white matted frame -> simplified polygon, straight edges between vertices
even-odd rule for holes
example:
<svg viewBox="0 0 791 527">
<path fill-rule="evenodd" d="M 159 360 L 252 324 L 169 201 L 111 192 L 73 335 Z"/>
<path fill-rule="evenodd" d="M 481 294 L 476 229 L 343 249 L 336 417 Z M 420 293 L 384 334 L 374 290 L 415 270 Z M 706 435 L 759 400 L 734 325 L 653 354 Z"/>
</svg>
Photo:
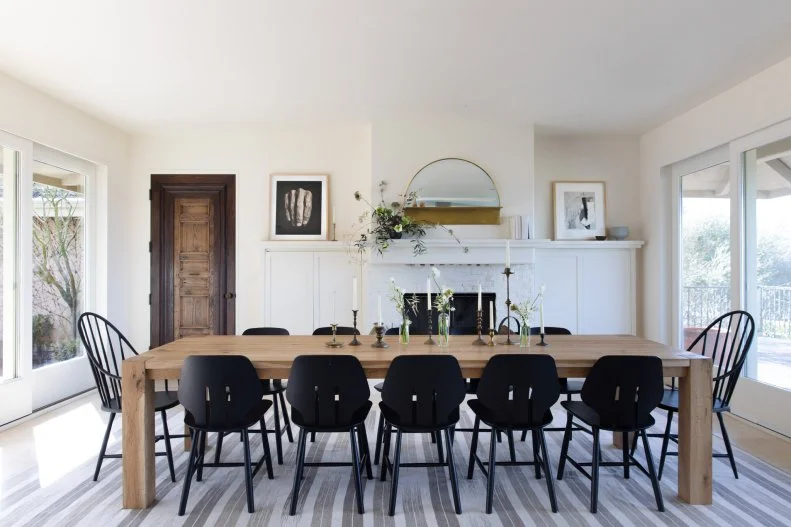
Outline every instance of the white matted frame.
<svg viewBox="0 0 791 527">
<path fill-rule="evenodd" d="M 555 181 L 553 185 L 553 202 L 555 233 L 555 240 L 585 240 L 605 235 L 605 183 L 600 181 L 573 182 L 569 181 Z"/>
<path fill-rule="evenodd" d="M 272 174 L 270 189 L 270 239 L 275 240 L 327 240 L 329 231 L 328 225 L 329 195 L 329 176 L 325 174 Z"/>
</svg>

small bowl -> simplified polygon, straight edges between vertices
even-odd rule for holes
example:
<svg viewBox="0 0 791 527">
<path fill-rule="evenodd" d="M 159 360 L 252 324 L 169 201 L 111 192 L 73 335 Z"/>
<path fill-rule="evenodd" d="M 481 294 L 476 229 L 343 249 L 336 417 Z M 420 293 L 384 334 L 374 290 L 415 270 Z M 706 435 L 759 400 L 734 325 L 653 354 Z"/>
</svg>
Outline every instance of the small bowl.
<svg viewBox="0 0 791 527">
<path fill-rule="evenodd" d="M 608 230 L 608 235 L 615 240 L 623 240 L 627 238 L 629 234 L 629 229 L 625 226 L 618 226 L 612 227 Z"/>
<path fill-rule="evenodd" d="M 599 241 L 603 241 L 607 239 L 607 236 L 602 235 L 599 235 L 595 236 L 595 239 Z"/>
</svg>

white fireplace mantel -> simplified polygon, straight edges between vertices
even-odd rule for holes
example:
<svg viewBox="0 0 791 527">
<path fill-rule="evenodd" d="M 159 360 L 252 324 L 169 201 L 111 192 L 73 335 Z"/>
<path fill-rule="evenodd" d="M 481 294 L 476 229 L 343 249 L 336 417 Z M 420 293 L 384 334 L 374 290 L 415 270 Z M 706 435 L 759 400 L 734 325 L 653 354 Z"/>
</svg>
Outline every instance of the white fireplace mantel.
<svg viewBox="0 0 791 527">
<path fill-rule="evenodd" d="M 350 285 L 354 276 L 359 280 L 359 325 L 365 332 L 376 316 L 377 298 L 382 295 L 384 322 L 389 325 L 396 323 L 398 316 L 385 301 L 390 276 L 408 290 L 423 291 L 428 265 L 435 265 L 442 269 L 442 285 L 447 285 L 459 292 L 474 292 L 479 284 L 497 295 L 498 304 L 505 301 L 501 274 L 505 258 L 505 239 L 465 239 L 461 245 L 453 239 L 425 239 L 426 254 L 414 256 L 410 240 L 395 240 L 384 254 L 366 254 L 363 261 L 348 241 L 299 242 L 263 241 L 265 289 L 264 308 L 266 325 L 285 327 L 294 334 L 309 334 L 315 327 L 327 325 L 334 321 L 342 325 L 351 325 L 352 294 Z M 637 314 L 636 291 L 637 278 L 636 251 L 645 244 L 641 241 L 582 241 L 510 240 L 512 268 L 517 271 L 511 283 L 512 300 L 520 301 L 534 294 L 539 285 L 546 285 L 544 312 L 547 325 L 566 327 L 576 334 L 635 334 Z"/>
</svg>

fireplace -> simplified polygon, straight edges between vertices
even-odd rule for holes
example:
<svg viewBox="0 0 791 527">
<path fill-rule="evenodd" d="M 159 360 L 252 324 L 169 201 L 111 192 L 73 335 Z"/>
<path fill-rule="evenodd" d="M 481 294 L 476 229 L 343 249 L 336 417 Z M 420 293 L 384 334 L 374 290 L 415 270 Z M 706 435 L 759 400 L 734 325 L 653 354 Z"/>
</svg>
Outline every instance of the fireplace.
<svg viewBox="0 0 791 527">
<path fill-rule="evenodd" d="M 451 334 L 460 335 L 476 335 L 477 293 L 454 293 L 452 305 L 455 309 L 451 313 L 451 321 L 450 326 Z M 428 334 L 428 328 L 426 293 L 416 293 L 417 302 L 417 313 L 407 312 L 412 323 L 410 329 L 410 334 Z M 497 325 L 496 293 L 483 292 L 482 297 L 482 309 L 483 313 L 482 324 L 482 331 L 485 335 L 489 328 L 489 302 L 494 302 L 494 318 Z M 432 332 L 436 335 L 438 324 L 438 312 L 432 308 Z M 404 298 L 408 299 L 412 298 L 412 293 L 406 293 Z"/>
</svg>

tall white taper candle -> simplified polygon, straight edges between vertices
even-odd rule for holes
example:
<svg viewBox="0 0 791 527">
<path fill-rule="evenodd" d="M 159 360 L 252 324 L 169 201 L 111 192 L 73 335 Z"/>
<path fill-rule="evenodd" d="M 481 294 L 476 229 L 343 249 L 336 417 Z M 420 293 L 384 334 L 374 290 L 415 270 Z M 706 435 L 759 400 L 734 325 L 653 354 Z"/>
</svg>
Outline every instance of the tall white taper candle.
<svg viewBox="0 0 791 527">
<path fill-rule="evenodd" d="M 510 246 L 510 241 L 506 241 L 506 258 L 505 265 L 506 269 L 511 267 Z"/>
<path fill-rule="evenodd" d="M 480 284 L 479 283 L 478 290 L 477 308 L 478 312 L 482 310 L 482 288 Z"/>
<path fill-rule="evenodd" d="M 494 316 L 493 301 L 489 301 L 489 327 L 490 329 L 494 329 Z"/>
<path fill-rule="evenodd" d="M 357 276 L 353 277 L 353 296 L 352 309 L 354 310 L 358 310 L 358 302 L 357 281 Z"/>
<path fill-rule="evenodd" d="M 431 282 L 430 278 L 427 278 L 427 283 L 426 281 L 427 287 L 426 286 L 427 296 L 427 311 L 431 311 L 432 308 L 431 303 L 431 295 L 432 291 L 431 286 Z"/>
<path fill-rule="evenodd" d="M 382 318 L 383 320 L 382 313 L 382 302 L 381 295 L 379 295 L 378 298 L 378 314 L 377 323 L 378 325 L 382 325 Z"/>
</svg>

